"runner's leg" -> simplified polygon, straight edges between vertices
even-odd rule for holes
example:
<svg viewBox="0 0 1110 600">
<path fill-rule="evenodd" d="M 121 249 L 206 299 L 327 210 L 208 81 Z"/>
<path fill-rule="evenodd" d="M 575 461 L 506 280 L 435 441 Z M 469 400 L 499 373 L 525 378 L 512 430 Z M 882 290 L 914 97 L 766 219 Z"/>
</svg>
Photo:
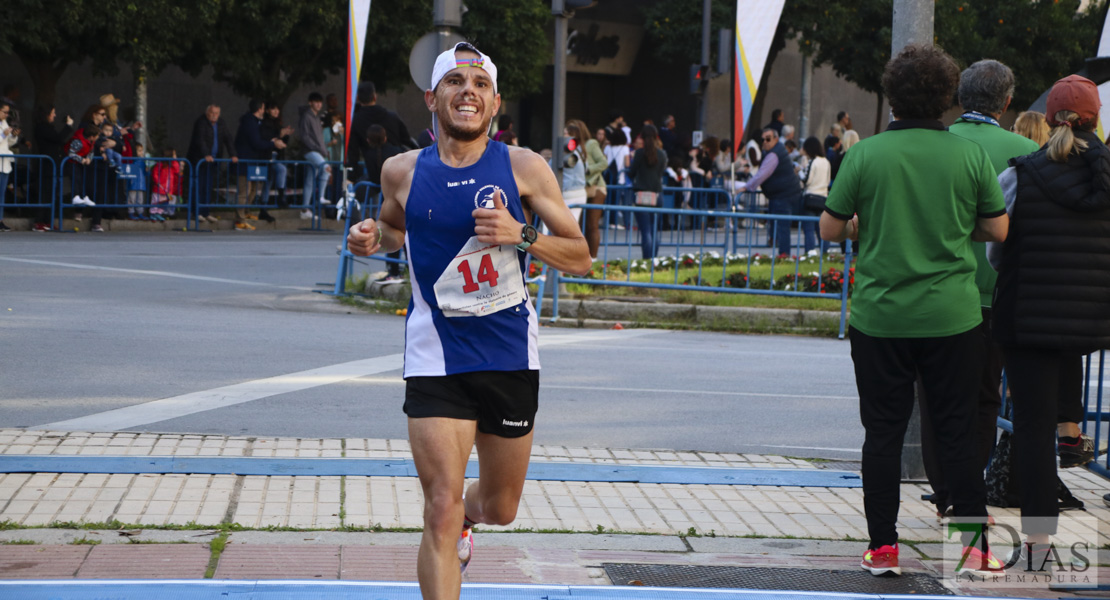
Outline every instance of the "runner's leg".
<svg viewBox="0 0 1110 600">
<path fill-rule="evenodd" d="M 410 445 L 425 499 L 424 528 L 418 555 L 417 574 L 423 598 L 427 600 L 459 599 L 461 580 L 456 545 L 464 515 L 462 496 L 467 459 L 474 442 L 477 425 L 475 421 L 437 417 L 408 419 Z"/>
<path fill-rule="evenodd" d="M 523 489 L 532 446 L 533 432 L 517 438 L 506 438 L 479 432 L 475 439 L 479 462 L 479 480 L 470 485 L 466 493 L 466 516 L 477 523 L 507 525 L 515 519 Z"/>
</svg>

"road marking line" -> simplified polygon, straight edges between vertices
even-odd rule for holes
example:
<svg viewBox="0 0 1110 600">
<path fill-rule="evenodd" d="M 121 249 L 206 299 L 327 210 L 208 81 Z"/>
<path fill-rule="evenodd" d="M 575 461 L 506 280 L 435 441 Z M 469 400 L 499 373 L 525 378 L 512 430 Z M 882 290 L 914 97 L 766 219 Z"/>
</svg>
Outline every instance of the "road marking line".
<svg viewBox="0 0 1110 600">
<path fill-rule="evenodd" d="M 148 402 L 71 419 L 36 426 L 28 429 L 38 430 L 103 432 L 122 430 L 240 404 L 273 396 L 341 382 L 351 379 L 397 370 L 403 367 L 404 355 L 400 353 L 379 357 L 354 361 L 267 378 L 255 380 Z M 540 347 L 555 346 L 574 343 L 589 343 L 614 339 L 634 337 L 663 332 L 648 330 L 628 330 L 553 335 L 540 338 Z"/>
<path fill-rule="evenodd" d="M 0 260 L 85 270 L 95 270 L 174 278 L 221 283 L 224 283 L 305 291 L 313 291 L 317 288 L 310 287 L 281 285 L 261 282 L 253 282 L 240 280 L 191 275 L 162 271 L 131 269 L 49 261 L 4 257 L 0 257 Z"/>
<path fill-rule="evenodd" d="M 762 448 L 772 448 L 795 449 L 810 450 L 833 451 L 847 452 L 852 453 L 861 454 L 862 450 L 859 448 L 846 448 L 824 447 L 795 446 L 791 445 L 778 445 L 756 444 L 754 446 Z"/>
<path fill-rule="evenodd" d="M 706 395 L 742 396 L 779 398 L 834 400 L 855 400 L 859 398 L 852 396 L 807 395 L 798 395 L 773 393 L 706 391 L 686 389 L 636 388 L 586 386 L 557 385 L 542 385 L 543 389 L 595 390 L 602 391 L 630 392 L 641 393 L 659 393 L 689 395 L 693 394 Z"/>
</svg>

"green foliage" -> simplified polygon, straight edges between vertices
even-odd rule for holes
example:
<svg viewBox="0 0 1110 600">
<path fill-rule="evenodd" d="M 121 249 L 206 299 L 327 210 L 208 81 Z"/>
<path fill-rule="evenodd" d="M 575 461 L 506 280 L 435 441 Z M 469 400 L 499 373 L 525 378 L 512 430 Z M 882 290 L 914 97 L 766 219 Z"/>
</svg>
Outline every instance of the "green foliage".
<svg viewBox="0 0 1110 600">
<path fill-rule="evenodd" d="M 1085 58 L 1095 56 L 1101 27 L 1106 13 L 1106 3 L 1096 3 L 1079 13 L 1080 0 L 1016 2 L 1009 0 L 970 1 L 964 0 L 937 0 L 936 12 L 938 44 L 953 56 L 962 68 L 982 58 L 992 58 L 1007 64 L 1015 72 L 1016 86 L 1013 103 L 1015 108 L 1023 109 L 1034 101 L 1058 79 L 1081 69 Z"/>
<path fill-rule="evenodd" d="M 389 90 L 401 91 L 412 79 L 409 70 L 409 57 L 412 47 L 421 36 L 433 29 L 432 0 L 391 0 L 372 2 L 367 32 L 366 43 L 360 76 L 362 80 L 374 81 L 379 93 Z"/>
<path fill-rule="evenodd" d="M 237 94 L 250 98 L 273 99 L 282 104 L 301 85 L 323 83 L 329 74 L 338 74 L 346 65 L 347 2 L 343 0 L 323 0 L 315 2 L 304 2 L 300 0 L 239 0 L 235 2 L 221 2 L 215 18 L 215 25 L 203 31 L 202 43 L 205 55 L 214 72 L 214 79 L 227 83 Z"/>
<path fill-rule="evenodd" d="M 463 16 L 461 31 L 462 35 L 491 57 L 498 66 L 498 90 L 503 99 L 517 99 L 541 89 L 544 68 L 551 56 L 551 47 L 545 32 L 550 18 L 550 3 L 542 0 L 467 0 L 466 5 L 468 10 Z"/>
<path fill-rule="evenodd" d="M 881 94 L 881 78 L 883 67 L 890 57 L 892 13 L 892 0 L 788 0 L 783 12 L 783 20 L 779 30 L 798 36 L 801 51 L 813 56 L 815 66 L 830 65 L 839 76 L 872 93 Z"/>
<path fill-rule="evenodd" d="M 540 0 L 468 0 L 459 33 L 491 57 L 498 66 L 498 89 L 504 99 L 516 99 L 539 90 L 542 84 L 543 71 L 550 57 L 550 48 L 546 30 L 550 16 L 550 4 Z M 410 82 L 409 57 L 412 47 L 421 36 L 433 29 L 432 0 L 396 0 L 372 4 L 361 77 L 373 81 L 379 89 L 401 90 Z"/>
<path fill-rule="evenodd" d="M 700 63 L 703 15 L 703 0 L 673 0 L 668 2 L 658 2 L 641 7 L 646 35 L 653 45 L 653 53 L 658 59 L 668 61 L 677 60 L 691 64 Z M 711 5 L 710 56 L 710 65 L 715 65 L 717 58 L 717 31 L 722 28 L 731 30 L 735 28 L 733 17 L 735 10 L 735 3 L 730 0 L 713 0 Z"/>
<path fill-rule="evenodd" d="M 1104 2 L 1093 3 L 1085 12 L 1077 13 L 1081 0 L 937 0 L 934 15 L 935 42 L 956 59 L 961 68 L 983 58 L 993 58 L 1010 66 L 1016 74 L 1015 108 L 1027 106 L 1057 79 L 1080 69 L 1085 58 L 1094 56 L 1106 7 Z M 882 70 L 890 57 L 893 0 L 788 0 L 778 33 L 797 38 L 801 51 L 814 57 L 814 65 L 830 65 L 838 75 L 867 91 L 880 95 Z"/>
</svg>

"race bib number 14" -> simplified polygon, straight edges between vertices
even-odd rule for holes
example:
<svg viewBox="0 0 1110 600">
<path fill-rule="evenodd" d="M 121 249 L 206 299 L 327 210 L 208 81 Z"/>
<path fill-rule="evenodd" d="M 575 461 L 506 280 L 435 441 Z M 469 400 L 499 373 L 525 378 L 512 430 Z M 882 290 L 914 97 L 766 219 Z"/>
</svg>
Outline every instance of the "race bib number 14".
<svg viewBox="0 0 1110 600">
<path fill-rule="evenodd" d="M 485 316 L 520 304 L 527 296 L 518 259 L 518 250 L 513 246 L 504 246 L 479 242 L 477 236 L 472 236 L 436 281 L 434 291 L 439 307 L 447 317 L 470 316 Z"/>
</svg>

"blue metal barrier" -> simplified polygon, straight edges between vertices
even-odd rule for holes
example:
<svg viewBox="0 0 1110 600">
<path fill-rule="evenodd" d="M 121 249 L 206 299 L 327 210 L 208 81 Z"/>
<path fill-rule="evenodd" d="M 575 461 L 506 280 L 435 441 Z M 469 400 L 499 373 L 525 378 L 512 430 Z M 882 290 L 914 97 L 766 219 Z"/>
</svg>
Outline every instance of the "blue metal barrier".
<svg viewBox="0 0 1110 600">
<path fill-rule="evenodd" d="M 66 156 L 59 166 L 57 190 L 58 188 L 58 225 L 61 226 L 62 211 L 67 208 L 72 208 L 78 211 L 91 210 L 97 216 L 105 209 L 115 209 L 126 204 L 126 186 L 119 173 L 107 160 L 98 156 L 89 156 L 82 159 L 75 159 Z M 83 200 L 92 204 L 82 204 Z"/>
<path fill-rule="evenodd" d="M 53 200 L 56 194 L 57 176 L 57 165 L 53 158 L 43 155 L 13 154 L 0 155 L 0 221 L 3 220 L 5 209 L 27 209 L 50 210 L 50 223 L 54 224 L 55 206 Z M 9 186 L 12 190 L 9 196 Z"/>
<path fill-rule="evenodd" d="M 188 222 L 188 203 L 184 195 L 187 184 L 192 178 L 192 168 L 187 160 L 175 158 L 136 158 L 123 158 L 123 167 L 118 175 L 119 180 L 126 188 L 126 202 L 129 218 L 145 220 L 165 220 L 164 214 L 174 218 L 179 210 L 186 215 L 186 222 Z M 150 216 L 146 217 L 143 211 L 149 211 Z"/>
<path fill-rule="evenodd" d="M 351 187 L 343 206 L 345 214 L 345 226 L 342 232 L 343 238 L 339 253 L 340 257 L 333 291 L 321 293 L 335 296 L 349 295 L 345 288 L 347 279 L 351 277 L 354 262 L 360 262 L 365 259 L 375 260 L 407 266 L 407 257 L 393 258 L 380 254 L 369 257 L 357 257 L 347 250 L 347 233 L 354 224 L 356 218 L 361 220 L 372 214 L 376 220 L 380 217 L 382 198 L 379 185 L 368 182 L 360 182 Z M 540 314 L 547 277 L 547 268 L 545 264 L 539 275 L 529 278 L 532 255 L 526 254 L 524 271 L 526 283 L 535 283 L 538 288 L 536 298 L 536 314 Z M 538 227 L 540 223 L 538 216 L 533 219 L 533 224 Z M 353 214 L 357 211 L 361 214 L 357 217 Z M 557 302 L 557 290 L 555 294 Z"/>
<path fill-rule="evenodd" d="M 1086 465 L 1088 469 L 1106 478 L 1110 478 L 1110 453 L 1102 453 L 1101 448 L 1102 439 L 1107 435 L 1107 428 L 1110 424 L 1110 412 L 1104 412 L 1103 402 L 1106 372 L 1106 349 L 1085 356 L 1082 396 L 1085 415 L 1085 419 L 1081 426 L 1083 434 L 1092 438 L 1094 446 L 1094 461 Z M 998 428 L 1013 434 L 1013 422 L 1006 416 L 1012 414 L 1011 399 L 1007 393 L 1008 382 L 1004 370 L 1002 381 L 1002 403 L 997 421 Z M 1094 394 L 1092 398 L 1092 380 L 1094 380 Z M 1097 355 L 1097 364 L 1094 363 Z"/>
<path fill-rule="evenodd" d="M 819 222 L 818 216 L 760 214 L 756 213 L 617 205 L 586 205 L 571 207 L 605 211 L 600 227 L 601 236 L 598 259 L 602 266 L 597 278 L 571 277 L 556 273 L 554 282 L 603 286 L 607 285 L 659 289 L 690 290 L 764 295 L 837 299 L 841 301 L 840 338 L 844 337 L 849 287 L 853 278 L 851 244 L 847 245 L 843 271 L 839 274 L 840 292 L 825 292 L 826 258 L 822 253 L 806 259 L 801 232 L 802 224 Z M 764 230 L 772 229 L 770 224 L 783 220 L 798 224 L 798 237 L 792 244 L 800 258 L 796 260 L 778 259 L 772 250 L 766 258 L 757 251 L 764 249 L 757 241 L 760 230 L 751 225 L 765 222 Z M 642 240 L 630 230 L 613 230 L 608 227 L 615 211 L 650 215 L 657 248 L 669 248 L 674 250 L 649 259 L 643 258 Z M 770 264 L 769 289 L 756 288 L 747 276 L 753 265 Z M 705 259 L 722 262 L 720 280 L 709 281 L 704 275 Z M 743 285 L 729 281 L 729 265 L 742 264 Z M 697 266 L 697 276 L 685 281 L 679 281 L 679 268 Z M 817 292 L 799 289 L 808 278 L 816 279 Z M 784 274 L 793 275 L 792 282 L 779 289 L 774 286 Z M 647 273 L 647 281 L 633 280 L 633 272 Z M 688 248 L 696 248 L 697 254 L 682 253 Z M 558 318 L 557 301 L 553 310 L 553 320 Z M 614 271 L 623 271 L 623 275 L 610 275 Z M 812 271 L 810 260 L 817 271 Z M 663 269 L 669 269 L 664 278 Z"/>
<path fill-rule="evenodd" d="M 323 184 L 323 192 L 319 194 L 317 168 L 305 160 L 246 160 L 216 159 L 211 162 L 200 160 L 195 163 L 191 183 L 191 209 L 192 229 L 199 228 L 199 216 L 215 208 L 230 208 L 239 210 L 278 208 L 286 205 L 311 211 L 311 229 L 320 231 L 325 206 L 333 205 L 345 197 L 342 162 L 326 162 L 322 164 L 332 170 Z M 312 198 L 304 198 L 309 188 L 313 189 Z M 284 179 L 286 186 L 281 187 L 279 179 Z"/>
<path fill-rule="evenodd" d="M 346 195 L 343 206 L 345 227 L 341 231 L 342 239 L 339 254 L 340 258 L 333 290 L 329 292 L 320 292 L 335 296 L 342 296 L 350 294 L 346 291 L 346 280 L 352 276 L 353 263 L 364 258 L 352 254 L 347 248 L 347 233 L 357 220 L 360 221 L 372 213 L 377 218 L 380 212 L 381 201 L 380 186 L 372 183 L 364 181 L 350 187 L 350 193 Z M 398 260 L 387 257 L 374 255 L 365 258 L 389 262 Z"/>
</svg>

